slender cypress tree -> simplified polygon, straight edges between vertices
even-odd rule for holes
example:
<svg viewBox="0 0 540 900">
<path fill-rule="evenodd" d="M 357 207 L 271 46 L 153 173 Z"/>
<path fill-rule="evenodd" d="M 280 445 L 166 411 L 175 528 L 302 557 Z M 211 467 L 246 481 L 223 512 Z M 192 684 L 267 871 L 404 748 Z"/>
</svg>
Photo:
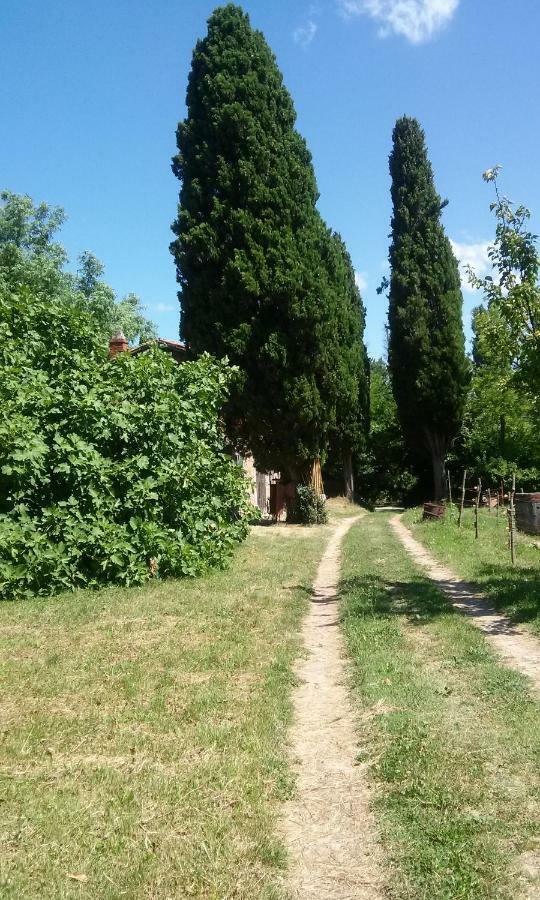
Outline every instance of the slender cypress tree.
<svg viewBox="0 0 540 900">
<path fill-rule="evenodd" d="M 171 245 L 180 286 L 181 333 L 196 354 L 205 350 L 238 366 L 239 376 L 226 416 L 231 438 L 239 450 L 252 452 L 259 468 L 284 470 L 294 478 L 300 477 L 302 468 L 324 450 L 330 428 L 335 420 L 335 404 L 328 402 L 329 367 L 333 364 L 327 345 L 333 316 L 328 307 L 323 263 L 317 251 L 321 222 L 314 206 L 318 197 L 311 159 L 305 143 L 295 128 L 295 111 L 275 60 L 261 33 L 252 29 L 247 14 L 233 4 L 216 9 L 208 21 L 208 35 L 195 46 L 187 94 L 187 116 L 177 129 L 178 154 L 173 158 L 173 171 L 181 181 L 178 217 L 172 228 L 176 238 Z"/>
<path fill-rule="evenodd" d="M 329 461 L 334 470 L 338 459 L 342 462 L 346 497 L 352 501 L 354 497 L 354 459 L 364 447 L 369 429 L 369 360 L 364 342 L 365 310 L 355 278 L 355 272 L 347 249 L 339 234 L 326 230 L 321 253 L 325 261 L 329 280 L 328 289 L 333 301 L 334 321 L 332 332 L 335 382 L 332 387 L 335 399 L 335 422 L 330 433 Z"/>
<path fill-rule="evenodd" d="M 391 192 L 393 204 L 392 239 L 390 251 L 389 362 L 398 413 L 406 439 L 412 449 L 428 457 L 433 467 L 434 497 L 439 500 L 445 493 L 445 457 L 462 423 L 468 373 L 462 321 L 462 298 L 457 263 L 441 223 L 442 202 L 434 187 L 432 167 L 428 159 L 423 130 L 415 119 L 404 117 L 397 121 L 393 134 L 393 148 L 390 156 Z"/>
</svg>

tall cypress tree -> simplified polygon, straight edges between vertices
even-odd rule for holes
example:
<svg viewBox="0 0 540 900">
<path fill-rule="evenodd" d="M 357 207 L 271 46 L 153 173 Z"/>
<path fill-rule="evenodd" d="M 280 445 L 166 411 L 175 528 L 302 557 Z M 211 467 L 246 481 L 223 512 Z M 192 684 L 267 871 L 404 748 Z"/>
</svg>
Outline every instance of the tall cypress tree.
<svg viewBox="0 0 540 900">
<path fill-rule="evenodd" d="M 433 470 L 434 498 L 441 499 L 445 492 L 445 460 L 447 452 L 461 425 L 465 399 L 468 369 L 465 353 L 462 319 L 462 297 L 457 263 L 441 223 L 442 202 L 434 187 L 432 167 L 428 159 L 423 130 L 415 119 L 404 117 L 397 121 L 393 134 L 393 148 L 390 156 L 391 192 L 393 204 L 392 239 L 390 251 L 389 362 L 398 413 L 405 436 L 412 449 L 430 458 Z"/>
<path fill-rule="evenodd" d="M 195 353 L 208 351 L 219 357 L 226 356 L 240 369 L 236 389 L 226 414 L 231 437 L 238 449 L 252 452 L 260 469 L 278 468 L 300 478 L 302 467 L 322 452 L 336 414 L 326 390 L 332 361 L 326 345 L 332 320 L 324 278 L 324 266 L 317 251 L 321 223 L 314 205 L 318 197 L 311 159 L 305 143 L 295 128 L 295 111 L 275 60 L 261 33 L 252 29 L 247 14 L 233 4 L 215 10 L 208 22 L 208 35 L 195 46 L 187 94 L 187 116 L 177 129 L 178 154 L 173 159 L 173 171 L 181 181 L 178 217 L 172 228 L 177 237 L 170 246 L 176 262 L 181 308 L 181 332 Z"/>
</svg>

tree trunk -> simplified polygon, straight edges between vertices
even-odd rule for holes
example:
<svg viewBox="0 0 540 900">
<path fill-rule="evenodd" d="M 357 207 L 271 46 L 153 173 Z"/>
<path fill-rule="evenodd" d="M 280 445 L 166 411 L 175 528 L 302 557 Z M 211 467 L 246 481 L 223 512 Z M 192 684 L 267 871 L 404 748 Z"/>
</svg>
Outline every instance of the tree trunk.
<svg viewBox="0 0 540 900">
<path fill-rule="evenodd" d="M 434 495 L 434 501 L 441 501 L 445 498 L 446 492 L 445 455 L 432 448 L 431 455 L 433 471 Z"/>
<path fill-rule="evenodd" d="M 351 451 L 345 451 L 343 458 L 343 468 L 345 492 L 345 496 L 350 503 L 354 503 L 354 477 L 352 455 Z"/>
<path fill-rule="evenodd" d="M 316 493 L 320 495 L 324 493 L 324 487 L 322 478 L 322 474 L 320 458 L 316 458 L 313 462 L 310 471 L 309 484 Z"/>
<path fill-rule="evenodd" d="M 429 451 L 432 464 L 433 476 L 433 485 L 434 489 L 433 500 L 436 502 L 442 501 L 446 495 L 446 476 L 445 465 L 446 455 L 448 448 L 448 443 L 444 436 L 440 434 L 432 432 L 426 427 L 424 430 L 425 446 Z"/>
</svg>

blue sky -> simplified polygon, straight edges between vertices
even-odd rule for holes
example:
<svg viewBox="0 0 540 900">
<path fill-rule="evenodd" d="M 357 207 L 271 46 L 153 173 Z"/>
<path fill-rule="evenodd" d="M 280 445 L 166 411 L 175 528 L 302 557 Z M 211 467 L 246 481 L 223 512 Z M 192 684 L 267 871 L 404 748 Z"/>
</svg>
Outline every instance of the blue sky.
<svg viewBox="0 0 540 900">
<path fill-rule="evenodd" d="M 320 193 L 320 210 L 330 226 L 342 233 L 351 253 L 368 311 L 367 343 L 372 356 L 383 352 L 386 303 L 375 293 L 386 264 L 390 215 L 388 158 L 394 121 L 401 113 L 416 116 L 424 126 L 439 192 L 451 202 L 443 214 L 446 227 L 460 254 L 481 266 L 494 228 L 489 209 L 491 194 L 480 174 L 495 163 L 502 163 L 501 189 L 510 196 L 540 213 L 540 189 L 538 176 L 540 59 L 538 52 L 540 5 L 537 0 L 310 0 L 250 0 L 242 4 L 273 49 L 297 108 L 298 125 L 312 151 Z M 73 260 L 84 249 L 93 250 L 106 266 L 106 278 L 120 294 L 138 292 L 164 337 L 178 337 L 178 312 L 174 266 L 168 250 L 179 185 L 170 170 L 177 120 L 183 117 L 186 84 L 194 41 L 204 33 L 214 2 L 192 0 L 0 0 L 0 106 L 4 137 L 0 144 L 1 186 L 64 207 L 69 217 L 61 238 Z M 464 291 L 466 321 L 479 297 Z"/>
</svg>

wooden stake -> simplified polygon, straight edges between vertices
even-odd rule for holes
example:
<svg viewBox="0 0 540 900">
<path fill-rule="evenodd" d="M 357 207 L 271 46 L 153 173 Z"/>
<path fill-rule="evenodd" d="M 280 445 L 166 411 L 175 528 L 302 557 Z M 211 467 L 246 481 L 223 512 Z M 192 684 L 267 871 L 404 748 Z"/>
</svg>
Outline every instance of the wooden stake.
<svg viewBox="0 0 540 900">
<path fill-rule="evenodd" d="M 481 493 L 481 478 L 479 481 L 475 506 L 475 538 L 478 539 L 479 535 L 479 505 Z"/>
<path fill-rule="evenodd" d="M 447 478 L 448 490 L 449 502 L 450 508 L 452 505 L 452 487 L 450 470 L 447 470 Z"/>
<path fill-rule="evenodd" d="M 458 527 L 461 528 L 465 496 L 465 490 L 467 471 L 465 468 L 463 473 L 462 488 L 460 509 L 458 520 Z"/>
<path fill-rule="evenodd" d="M 511 559 L 512 565 L 515 565 L 515 538 L 514 534 L 515 526 L 515 515 L 513 499 L 511 496 L 510 502 L 510 506 L 508 510 L 509 533 L 510 537 L 509 539 L 510 547 Z"/>
<path fill-rule="evenodd" d="M 491 515 L 492 510 L 491 499 L 491 490 L 489 487 L 488 492 L 488 506 L 489 512 Z"/>
</svg>

